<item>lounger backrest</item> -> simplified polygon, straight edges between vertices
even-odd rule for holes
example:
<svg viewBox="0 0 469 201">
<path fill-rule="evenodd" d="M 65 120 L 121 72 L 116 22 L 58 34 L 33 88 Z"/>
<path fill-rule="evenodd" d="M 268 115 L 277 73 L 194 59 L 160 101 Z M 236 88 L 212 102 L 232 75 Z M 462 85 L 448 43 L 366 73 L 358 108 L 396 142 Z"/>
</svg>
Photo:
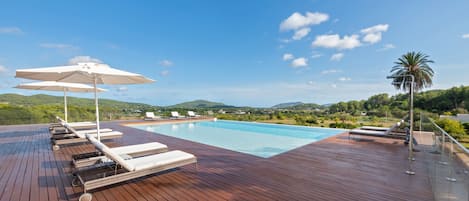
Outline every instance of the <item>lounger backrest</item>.
<svg viewBox="0 0 469 201">
<path fill-rule="evenodd" d="M 155 116 L 153 112 L 146 112 L 146 117 L 152 118 L 156 117 Z"/>
<path fill-rule="evenodd" d="M 124 168 L 129 171 L 133 171 L 135 168 L 134 166 L 130 165 L 127 163 L 125 161 L 122 157 L 110 149 L 104 144 L 97 140 L 97 139 L 90 135 L 86 134 L 86 136 L 91 143 L 99 150 L 116 163 L 120 165 Z"/>
<path fill-rule="evenodd" d="M 398 122 L 395 124 L 390 128 L 386 130 L 385 134 L 388 135 L 400 125 L 400 122 Z"/>
<path fill-rule="evenodd" d="M 196 116 L 194 112 L 193 111 L 189 111 L 187 112 L 188 116 Z"/>
<path fill-rule="evenodd" d="M 179 115 L 180 114 L 176 111 L 172 111 L 171 114 L 173 117 L 178 117 Z"/>
</svg>

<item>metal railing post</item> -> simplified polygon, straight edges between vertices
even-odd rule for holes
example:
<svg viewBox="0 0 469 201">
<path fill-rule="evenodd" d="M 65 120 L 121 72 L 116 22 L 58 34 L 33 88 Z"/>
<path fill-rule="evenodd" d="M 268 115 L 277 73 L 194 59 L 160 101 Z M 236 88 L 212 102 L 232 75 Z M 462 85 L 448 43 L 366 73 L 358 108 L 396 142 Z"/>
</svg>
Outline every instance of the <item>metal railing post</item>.
<svg viewBox="0 0 469 201">
<path fill-rule="evenodd" d="M 449 160 L 448 158 L 449 164 L 448 166 L 449 170 L 449 176 L 445 178 L 449 181 L 454 182 L 456 181 L 456 178 L 454 178 L 454 172 L 453 168 L 454 169 L 452 165 L 453 155 L 454 151 L 453 142 L 451 141 L 450 147 Z"/>
</svg>

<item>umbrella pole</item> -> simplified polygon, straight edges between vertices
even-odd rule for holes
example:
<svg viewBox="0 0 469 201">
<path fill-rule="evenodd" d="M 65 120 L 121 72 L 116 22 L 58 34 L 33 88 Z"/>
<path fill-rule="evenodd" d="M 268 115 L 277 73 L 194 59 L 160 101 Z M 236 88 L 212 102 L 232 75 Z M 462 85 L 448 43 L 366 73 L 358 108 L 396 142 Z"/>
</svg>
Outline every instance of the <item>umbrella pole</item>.
<svg viewBox="0 0 469 201">
<path fill-rule="evenodd" d="M 95 98 L 96 114 L 96 118 L 97 134 L 97 140 L 100 141 L 100 131 L 99 114 L 99 109 L 97 95 L 97 79 L 95 74 L 94 79 L 94 84 Z"/>
<path fill-rule="evenodd" d="M 68 89 L 64 88 L 64 110 L 65 122 L 69 123 L 68 122 L 68 116 L 67 101 L 67 97 L 66 90 Z"/>
</svg>

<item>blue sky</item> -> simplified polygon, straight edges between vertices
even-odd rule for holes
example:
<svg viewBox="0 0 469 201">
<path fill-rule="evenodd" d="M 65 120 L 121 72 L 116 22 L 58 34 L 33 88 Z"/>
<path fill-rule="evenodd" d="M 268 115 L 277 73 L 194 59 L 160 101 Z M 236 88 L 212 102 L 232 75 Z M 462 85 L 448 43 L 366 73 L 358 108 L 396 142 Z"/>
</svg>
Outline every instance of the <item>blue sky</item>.
<svg viewBox="0 0 469 201">
<path fill-rule="evenodd" d="M 395 60 L 407 51 L 422 51 L 436 62 L 432 65 L 435 73 L 433 90 L 469 84 L 469 11 L 469 1 L 340 1 L 336 0 L 282 1 L 215 1 L 157 1 L 148 3 L 129 1 L 11 1 L 1 3 L 0 14 L 0 93 L 18 93 L 26 95 L 41 93 L 57 95 L 61 93 L 12 89 L 14 85 L 31 81 L 14 78 L 15 69 L 54 66 L 81 61 L 100 61 L 119 69 L 142 74 L 156 80 L 156 83 L 141 85 L 109 85 L 99 86 L 110 90 L 99 97 L 158 105 L 168 105 L 196 99 L 203 99 L 241 106 L 271 106 L 278 103 L 294 101 L 312 102 L 321 104 L 365 98 L 378 93 L 398 93 L 386 78 Z M 93 94 L 72 94 L 76 96 L 93 98 Z"/>
</svg>

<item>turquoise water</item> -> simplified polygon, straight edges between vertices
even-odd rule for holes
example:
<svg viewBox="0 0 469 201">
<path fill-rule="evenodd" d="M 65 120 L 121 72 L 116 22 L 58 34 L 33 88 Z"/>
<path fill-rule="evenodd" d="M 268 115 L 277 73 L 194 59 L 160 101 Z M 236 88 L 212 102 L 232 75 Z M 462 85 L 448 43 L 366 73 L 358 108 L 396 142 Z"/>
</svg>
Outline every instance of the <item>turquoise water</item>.
<svg viewBox="0 0 469 201">
<path fill-rule="evenodd" d="M 342 129 L 317 128 L 313 127 L 295 126 L 272 124 L 231 121 L 217 120 L 219 121 L 210 121 L 170 124 L 148 125 L 137 125 L 132 127 L 151 132 L 192 141 L 222 148 L 266 158 L 271 157 L 319 140 L 344 132 Z"/>
</svg>

